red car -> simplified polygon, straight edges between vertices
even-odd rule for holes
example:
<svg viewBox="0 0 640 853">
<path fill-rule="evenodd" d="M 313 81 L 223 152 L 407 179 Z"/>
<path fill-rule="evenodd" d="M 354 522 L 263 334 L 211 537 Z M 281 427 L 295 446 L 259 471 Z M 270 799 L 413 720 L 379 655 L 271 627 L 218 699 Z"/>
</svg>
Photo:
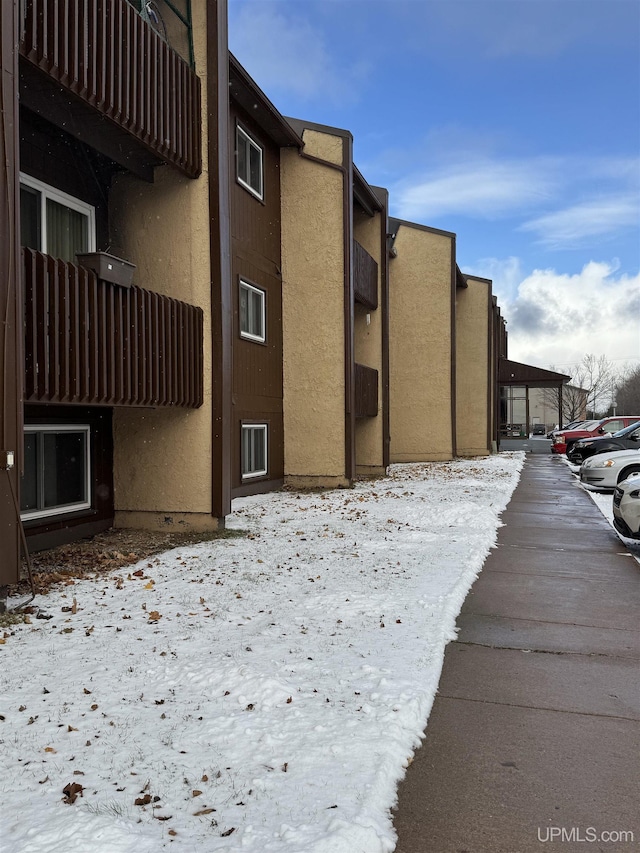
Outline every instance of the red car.
<svg viewBox="0 0 640 853">
<path fill-rule="evenodd" d="M 639 420 L 640 417 L 634 416 L 623 416 L 606 418 L 596 421 L 588 421 L 582 424 L 579 429 L 560 431 L 555 434 L 551 448 L 552 453 L 563 454 L 567 452 L 578 439 L 587 438 L 599 437 L 607 433 L 613 433 Z"/>
</svg>

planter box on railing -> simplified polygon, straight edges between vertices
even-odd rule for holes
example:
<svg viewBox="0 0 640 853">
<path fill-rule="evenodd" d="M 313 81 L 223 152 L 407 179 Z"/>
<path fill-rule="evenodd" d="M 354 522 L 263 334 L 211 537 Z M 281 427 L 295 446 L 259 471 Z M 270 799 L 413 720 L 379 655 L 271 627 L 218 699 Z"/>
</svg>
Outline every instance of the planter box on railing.
<svg viewBox="0 0 640 853">
<path fill-rule="evenodd" d="M 94 272 L 99 280 L 129 288 L 133 282 L 133 275 L 136 268 L 134 264 L 104 252 L 75 254 L 79 265 Z"/>
</svg>

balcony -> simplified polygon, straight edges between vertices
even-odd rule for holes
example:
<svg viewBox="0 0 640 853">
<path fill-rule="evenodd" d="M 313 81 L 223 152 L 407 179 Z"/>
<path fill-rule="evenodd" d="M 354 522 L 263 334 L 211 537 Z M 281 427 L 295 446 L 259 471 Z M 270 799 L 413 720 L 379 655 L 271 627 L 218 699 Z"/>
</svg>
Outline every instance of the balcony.
<svg viewBox="0 0 640 853">
<path fill-rule="evenodd" d="M 25 0 L 24 23 L 20 46 L 21 64 L 21 102 L 54 123 L 60 125 L 127 168 L 139 162 L 141 170 L 162 163 L 171 163 L 189 177 L 197 177 L 201 170 L 200 81 L 190 66 L 126 0 Z"/>
<path fill-rule="evenodd" d="M 378 413 L 378 371 L 374 369 L 355 362 L 355 411 L 356 417 L 375 417 Z"/>
<path fill-rule="evenodd" d="M 25 402 L 70 403 L 89 405 L 198 408 L 203 401 L 203 311 L 197 307 L 136 287 L 125 288 L 100 280 L 91 271 L 29 249 L 23 249 L 25 303 Z"/>
<path fill-rule="evenodd" d="M 372 310 L 376 310 L 378 306 L 378 265 L 375 259 L 354 239 L 353 244 L 354 288 L 355 301 Z"/>
</svg>

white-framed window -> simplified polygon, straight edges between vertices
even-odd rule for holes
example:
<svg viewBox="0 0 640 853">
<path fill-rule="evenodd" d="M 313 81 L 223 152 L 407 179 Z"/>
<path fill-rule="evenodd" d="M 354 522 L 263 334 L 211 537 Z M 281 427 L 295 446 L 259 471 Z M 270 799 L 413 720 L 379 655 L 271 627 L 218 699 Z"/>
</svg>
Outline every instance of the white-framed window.
<svg viewBox="0 0 640 853">
<path fill-rule="evenodd" d="M 239 283 L 239 320 L 241 337 L 258 342 L 265 342 L 266 338 L 266 292 L 259 288 L 241 279 Z"/>
<path fill-rule="evenodd" d="M 24 474 L 21 484 L 21 516 L 24 520 L 51 516 L 91 508 L 91 500 L 90 425 L 39 424 L 24 426 Z"/>
<path fill-rule="evenodd" d="M 259 199 L 263 200 L 264 193 L 263 188 L 263 149 L 239 124 L 236 128 L 236 145 L 237 179 L 240 184 Z"/>
<path fill-rule="evenodd" d="M 75 253 L 95 251 L 96 245 L 95 230 L 95 207 L 25 174 L 20 173 L 20 197 L 21 241 L 24 246 L 72 263 L 76 262 Z"/>
<path fill-rule="evenodd" d="M 266 475 L 268 471 L 268 424 L 242 424 L 241 452 L 242 478 L 247 479 Z"/>
</svg>

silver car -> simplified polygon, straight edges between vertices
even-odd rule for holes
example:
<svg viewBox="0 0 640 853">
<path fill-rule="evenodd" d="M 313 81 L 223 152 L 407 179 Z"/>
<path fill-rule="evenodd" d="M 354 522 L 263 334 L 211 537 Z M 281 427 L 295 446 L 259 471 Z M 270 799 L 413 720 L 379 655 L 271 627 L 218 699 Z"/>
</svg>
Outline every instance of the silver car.
<svg viewBox="0 0 640 853">
<path fill-rule="evenodd" d="M 604 489 L 612 490 L 620 483 L 633 474 L 640 474 L 640 449 L 627 449 L 597 454 L 585 460 L 580 467 L 580 479 L 583 484 Z"/>
<path fill-rule="evenodd" d="M 615 529 L 624 537 L 635 539 L 640 539 L 640 477 L 634 476 L 618 484 L 614 490 L 613 503 L 613 521 Z"/>
</svg>

